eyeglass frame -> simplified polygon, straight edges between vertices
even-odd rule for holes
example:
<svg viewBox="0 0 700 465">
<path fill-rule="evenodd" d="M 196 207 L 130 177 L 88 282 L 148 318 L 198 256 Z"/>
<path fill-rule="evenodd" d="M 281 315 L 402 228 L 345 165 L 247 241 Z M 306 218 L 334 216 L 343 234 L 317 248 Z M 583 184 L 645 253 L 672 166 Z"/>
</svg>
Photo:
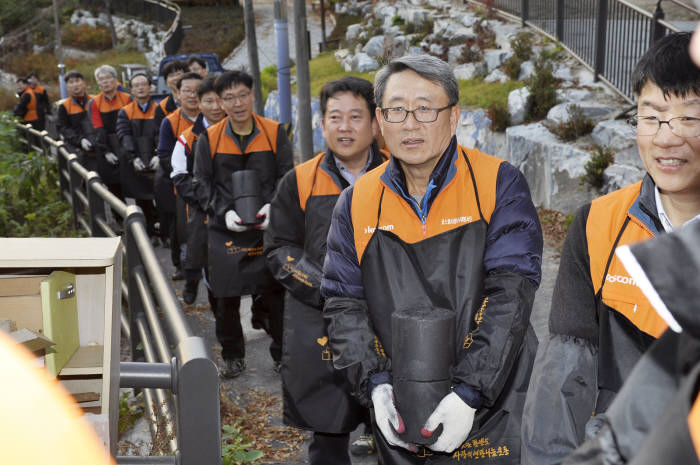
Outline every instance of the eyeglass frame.
<svg viewBox="0 0 700 465">
<path fill-rule="evenodd" d="M 379 108 L 382 114 L 385 121 L 389 123 L 393 123 L 398 124 L 405 122 L 407 118 L 409 113 L 412 114 L 415 120 L 420 123 L 430 123 L 434 122 L 438 119 L 440 112 L 441 112 L 455 106 L 455 104 L 449 104 L 446 106 L 441 108 L 423 107 L 419 107 L 413 110 L 408 110 L 402 107 L 397 107 Z M 431 110 L 436 111 L 435 115 L 435 119 L 429 121 L 425 121 L 419 120 L 416 116 L 415 112 L 419 110 Z M 401 109 L 405 112 L 404 117 L 401 121 L 389 121 L 387 116 L 389 110 L 396 110 Z"/>
<path fill-rule="evenodd" d="M 224 102 L 228 104 L 229 102 L 234 103 L 239 102 L 243 102 L 247 99 L 252 95 L 252 91 L 248 91 L 245 95 L 229 95 L 225 97 L 220 97 L 220 99 Z"/>
<path fill-rule="evenodd" d="M 638 134 L 644 137 L 647 136 L 656 136 L 664 123 L 668 125 L 670 130 L 675 136 L 686 139 L 700 137 L 700 118 L 685 116 L 680 116 L 671 118 L 668 120 L 661 120 L 654 116 L 645 116 L 635 115 L 627 118 L 626 122 L 638 132 L 638 123 L 639 119 L 644 119 L 648 121 L 655 119 L 657 123 L 657 130 L 652 134 Z M 687 119 L 699 122 L 698 134 L 693 136 L 683 136 L 676 133 L 673 128 L 671 121 L 680 119 Z"/>
</svg>

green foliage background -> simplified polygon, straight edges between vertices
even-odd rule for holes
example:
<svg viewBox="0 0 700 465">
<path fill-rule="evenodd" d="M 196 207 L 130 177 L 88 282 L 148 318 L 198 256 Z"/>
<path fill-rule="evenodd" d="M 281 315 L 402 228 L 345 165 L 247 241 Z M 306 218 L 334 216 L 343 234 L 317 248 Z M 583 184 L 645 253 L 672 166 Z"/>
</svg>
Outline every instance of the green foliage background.
<svg viewBox="0 0 700 465">
<path fill-rule="evenodd" d="M 74 237 L 82 234 L 72 228 L 72 208 L 68 203 L 61 199 L 56 164 L 51 158 L 33 152 L 28 154 L 23 152 L 16 129 L 13 124 L 14 118 L 8 113 L 0 113 L 0 237 Z"/>
</svg>

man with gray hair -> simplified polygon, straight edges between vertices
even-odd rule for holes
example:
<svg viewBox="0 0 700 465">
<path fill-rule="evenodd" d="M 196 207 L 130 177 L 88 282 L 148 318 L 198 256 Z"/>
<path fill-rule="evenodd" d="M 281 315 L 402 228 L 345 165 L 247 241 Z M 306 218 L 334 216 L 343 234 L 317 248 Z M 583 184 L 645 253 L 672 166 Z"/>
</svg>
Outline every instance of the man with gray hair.
<svg viewBox="0 0 700 465">
<path fill-rule="evenodd" d="M 538 218 L 524 176 L 507 162 L 458 144 L 455 136 L 460 114 L 458 84 L 450 67 L 439 58 L 423 55 L 394 59 L 377 73 L 375 81 L 376 114 L 391 160 L 360 178 L 341 194 L 334 211 L 329 233 L 321 291 L 326 300 L 324 310 L 335 367 L 345 373 L 358 400 L 372 409 L 373 423 L 382 464 L 408 464 L 468 462 L 488 458 L 496 464 L 520 464 L 520 417 L 537 344 L 529 319 L 534 295 L 540 280 L 542 237 Z"/>
<path fill-rule="evenodd" d="M 111 65 L 102 65 L 95 69 L 94 75 L 101 91 L 91 102 L 89 109 L 90 119 L 97 135 L 96 151 L 98 172 L 102 180 L 116 196 L 123 198 L 121 184 L 119 163 L 123 158 L 121 146 L 117 132 L 117 117 L 120 110 L 132 101 L 129 94 L 118 90 L 117 72 Z"/>
</svg>

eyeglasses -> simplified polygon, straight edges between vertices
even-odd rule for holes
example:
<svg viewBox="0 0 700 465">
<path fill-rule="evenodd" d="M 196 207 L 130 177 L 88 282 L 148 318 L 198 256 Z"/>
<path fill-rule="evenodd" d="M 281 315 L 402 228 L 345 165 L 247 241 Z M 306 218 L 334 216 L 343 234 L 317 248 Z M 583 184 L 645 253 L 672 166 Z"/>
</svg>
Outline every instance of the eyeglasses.
<svg viewBox="0 0 700 465">
<path fill-rule="evenodd" d="M 424 106 L 421 106 L 413 110 L 408 110 L 402 107 L 382 108 L 381 111 L 385 121 L 392 123 L 400 123 L 406 120 L 409 113 L 413 114 L 414 117 L 417 122 L 426 123 L 430 123 L 436 121 L 439 113 L 454 106 L 451 104 L 441 108 L 432 108 Z"/>
<path fill-rule="evenodd" d="M 234 95 L 229 95 L 221 98 L 221 100 L 228 104 L 230 103 L 237 102 L 242 102 L 246 100 L 251 94 L 252 93 L 248 92 L 244 94 Z"/>
<path fill-rule="evenodd" d="M 665 121 L 661 120 L 654 116 L 637 116 L 639 115 L 628 118 L 627 123 L 636 128 L 637 135 L 644 136 L 652 136 L 657 134 L 662 124 L 667 124 L 672 133 L 677 136 L 683 138 L 692 138 L 700 136 L 700 118 L 683 116 L 679 117 L 675 117 Z"/>
<path fill-rule="evenodd" d="M 197 90 L 195 89 L 180 89 L 179 92 L 180 94 L 189 95 L 195 95 L 197 94 Z"/>
</svg>

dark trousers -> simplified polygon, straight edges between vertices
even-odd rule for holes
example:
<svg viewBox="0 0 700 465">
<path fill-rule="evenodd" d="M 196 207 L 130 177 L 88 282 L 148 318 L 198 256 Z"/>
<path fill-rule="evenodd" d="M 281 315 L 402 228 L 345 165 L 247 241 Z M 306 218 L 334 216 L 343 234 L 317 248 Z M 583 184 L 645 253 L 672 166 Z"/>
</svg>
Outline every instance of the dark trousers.
<svg viewBox="0 0 700 465">
<path fill-rule="evenodd" d="M 156 212 L 153 200 L 149 199 L 135 199 L 136 205 L 140 207 L 143 211 L 149 236 L 155 236 L 155 230 Z"/>
<path fill-rule="evenodd" d="M 159 209 L 158 214 L 159 213 L 161 237 L 168 237 L 170 242 L 171 256 L 172 265 L 177 269 L 181 269 L 181 254 L 180 245 L 177 234 L 176 219 L 174 212 Z"/>
<path fill-rule="evenodd" d="M 215 309 L 216 333 L 217 339 L 222 347 L 222 359 L 243 359 L 245 355 L 245 347 L 240 315 L 240 297 L 217 297 Z M 274 361 L 281 361 L 282 343 L 282 326 L 283 292 L 272 293 L 253 296 L 253 304 L 252 308 L 253 318 L 267 318 L 267 325 L 263 326 L 272 338 L 269 350 Z"/>
<path fill-rule="evenodd" d="M 311 442 L 308 449 L 309 465 L 351 465 L 351 461 L 348 452 L 349 434 L 334 434 L 314 432 Z"/>
</svg>

